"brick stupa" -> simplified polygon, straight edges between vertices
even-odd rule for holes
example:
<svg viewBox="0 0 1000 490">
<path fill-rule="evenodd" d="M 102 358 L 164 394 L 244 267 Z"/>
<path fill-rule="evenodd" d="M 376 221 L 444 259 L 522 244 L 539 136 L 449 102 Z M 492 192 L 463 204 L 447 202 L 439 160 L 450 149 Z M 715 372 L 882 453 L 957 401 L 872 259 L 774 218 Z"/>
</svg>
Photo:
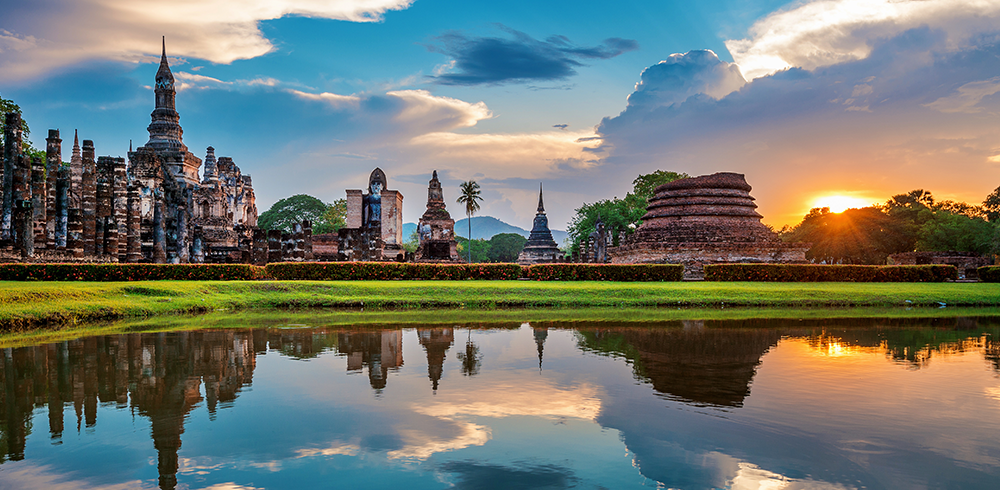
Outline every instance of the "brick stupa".
<svg viewBox="0 0 1000 490">
<path fill-rule="evenodd" d="M 446 208 L 442 187 L 435 170 L 429 183 L 427 205 L 426 210 L 418 222 L 417 230 L 419 239 L 419 244 L 415 254 L 415 262 L 441 262 L 464 263 L 457 251 L 457 243 L 454 237 L 454 222 Z"/>
<path fill-rule="evenodd" d="M 811 244 L 782 242 L 777 234 L 761 223 L 762 216 L 756 210 L 757 206 L 750 194 L 752 187 L 747 183 L 743 174 L 725 172 L 677 180 L 657 187 L 639 228 L 620 246 L 609 250 L 613 263 L 672 263 L 685 265 L 685 278 L 691 279 L 703 277 L 703 265 L 716 263 L 806 263 L 805 254 Z"/>
</svg>

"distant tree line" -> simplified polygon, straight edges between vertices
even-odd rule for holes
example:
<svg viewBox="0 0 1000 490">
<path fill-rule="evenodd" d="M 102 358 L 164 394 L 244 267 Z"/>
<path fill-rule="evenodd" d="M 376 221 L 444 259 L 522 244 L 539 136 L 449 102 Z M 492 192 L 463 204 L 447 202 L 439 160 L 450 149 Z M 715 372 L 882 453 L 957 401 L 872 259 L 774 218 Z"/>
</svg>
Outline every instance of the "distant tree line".
<svg viewBox="0 0 1000 490">
<path fill-rule="evenodd" d="M 516 262 L 519 254 L 527 242 L 527 238 L 519 234 L 513 233 L 500 233 L 489 239 L 472 239 L 471 244 L 471 263 L 507 263 Z M 470 241 L 466 237 L 456 236 L 459 252 L 465 257 L 469 256 Z"/>
<path fill-rule="evenodd" d="M 915 251 L 949 251 L 970 252 L 985 256 L 1000 253 L 1000 186 L 979 205 L 971 205 L 963 202 L 947 201 L 936 201 L 930 192 L 920 189 L 894 196 L 883 204 L 833 213 L 827 208 L 813 208 L 797 226 L 783 228 L 780 233 L 784 241 L 812 242 L 812 246 L 806 255 L 812 262 L 834 264 L 884 264 L 890 254 Z"/>
</svg>

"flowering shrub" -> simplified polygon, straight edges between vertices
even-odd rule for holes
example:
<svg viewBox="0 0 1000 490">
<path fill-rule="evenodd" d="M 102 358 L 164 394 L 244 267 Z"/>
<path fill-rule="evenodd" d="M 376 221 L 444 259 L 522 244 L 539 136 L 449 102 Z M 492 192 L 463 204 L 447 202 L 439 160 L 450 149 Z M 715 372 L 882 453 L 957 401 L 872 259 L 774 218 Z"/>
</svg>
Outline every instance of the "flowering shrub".
<svg viewBox="0 0 1000 490">
<path fill-rule="evenodd" d="M 664 264 L 538 264 L 527 267 L 525 275 L 528 279 L 542 281 L 562 280 L 567 281 L 680 281 L 683 276 L 684 265 Z"/>
<path fill-rule="evenodd" d="M 957 269 L 950 265 L 877 266 L 863 265 L 737 264 L 715 264 L 704 266 L 706 281 L 758 281 L 781 282 L 942 282 L 949 279 L 957 279 Z"/>
<path fill-rule="evenodd" d="M 268 264 L 266 268 L 268 276 L 278 280 L 377 280 L 400 279 L 451 280 L 475 279 L 480 280 L 514 280 L 522 277 L 522 267 L 516 264 L 415 264 L 391 262 L 286 262 Z"/>
<path fill-rule="evenodd" d="M 0 280 L 79 281 L 133 281 L 156 280 L 255 280 L 264 278 L 264 268 L 245 264 L 117 264 L 113 263 L 95 264 L 85 264 L 52 263 L 48 264 L 0 264 Z"/>
<path fill-rule="evenodd" d="M 985 282 L 1000 282 L 1000 266 L 985 266 L 977 269 L 977 273 L 980 281 Z"/>
</svg>

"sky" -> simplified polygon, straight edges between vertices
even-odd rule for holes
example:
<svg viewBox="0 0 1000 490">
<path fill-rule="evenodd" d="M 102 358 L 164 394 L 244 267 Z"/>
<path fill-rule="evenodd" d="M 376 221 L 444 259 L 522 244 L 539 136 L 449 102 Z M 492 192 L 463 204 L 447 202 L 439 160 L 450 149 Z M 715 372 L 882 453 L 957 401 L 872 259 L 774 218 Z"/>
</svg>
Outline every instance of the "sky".
<svg viewBox="0 0 1000 490">
<path fill-rule="evenodd" d="M 177 102 L 186 146 L 202 159 L 208 145 L 252 175 L 260 212 L 286 196 L 307 193 L 329 203 L 365 186 L 374 167 L 385 170 L 389 187 L 404 194 L 404 221 L 415 222 L 423 212 L 431 171 L 438 170 L 452 216 L 459 219 L 458 184 L 471 178 L 482 185 L 482 214 L 530 229 L 540 184 L 544 185 L 546 209 L 552 228 L 563 229 L 581 204 L 626 195 L 636 177 L 659 169 L 699 175 L 725 171 L 745 174 L 765 222 L 776 227 L 795 224 L 824 197 L 852 198 L 859 207 L 919 188 L 938 197 L 980 204 L 1000 183 L 1000 0 L 821 0 L 788 2 L 767 0 L 476 2 L 444 0 L 32 0 L 0 0 L 0 96 L 20 104 L 36 147 L 43 147 L 47 128 L 60 128 L 67 160 L 74 130 L 94 141 L 98 155 L 125 156 L 130 145 L 144 145 L 154 100 L 152 89 L 163 35 L 178 89 Z"/>
</svg>

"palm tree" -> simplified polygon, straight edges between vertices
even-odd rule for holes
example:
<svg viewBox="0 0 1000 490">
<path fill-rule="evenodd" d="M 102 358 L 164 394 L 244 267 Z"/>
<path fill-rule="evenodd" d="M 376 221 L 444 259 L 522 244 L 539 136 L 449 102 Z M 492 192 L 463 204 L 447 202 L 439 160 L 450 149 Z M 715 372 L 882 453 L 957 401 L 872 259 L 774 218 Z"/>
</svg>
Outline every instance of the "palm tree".
<svg viewBox="0 0 1000 490">
<path fill-rule="evenodd" d="M 468 219 L 469 232 L 468 237 L 468 262 L 472 264 L 471 256 L 472 246 L 471 219 L 472 215 L 480 209 L 480 205 L 477 201 L 484 199 L 480 195 L 480 185 L 473 180 L 460 183 L 460 195 L 457 200 L 457 203 L 464 204 Z"/>
</svg>

